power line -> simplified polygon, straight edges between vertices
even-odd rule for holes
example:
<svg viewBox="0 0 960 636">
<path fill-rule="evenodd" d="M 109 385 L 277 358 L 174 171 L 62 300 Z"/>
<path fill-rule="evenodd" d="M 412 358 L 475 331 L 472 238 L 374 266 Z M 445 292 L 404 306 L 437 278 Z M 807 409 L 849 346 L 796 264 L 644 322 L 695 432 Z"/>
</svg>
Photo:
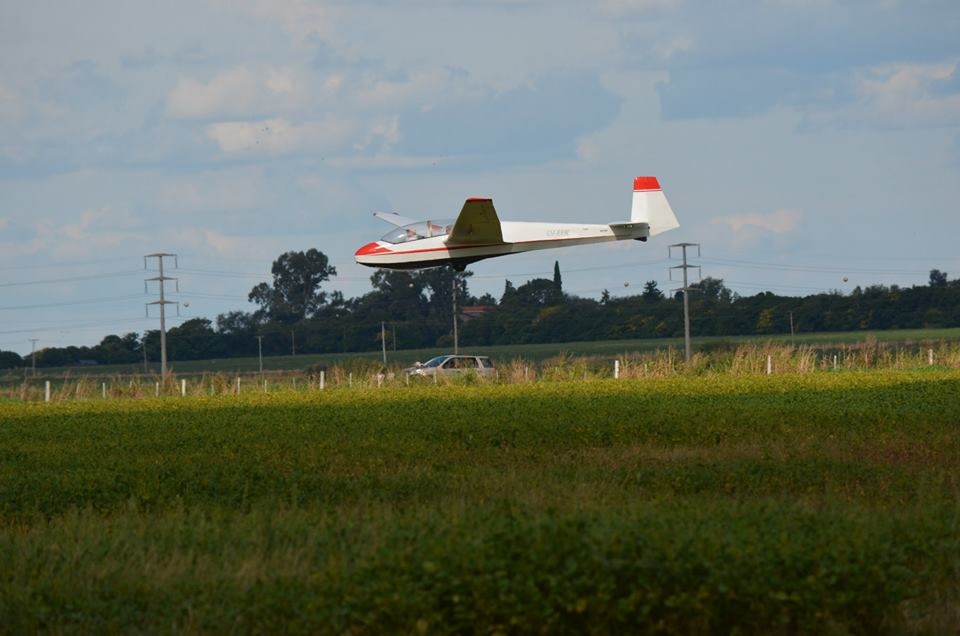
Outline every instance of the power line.
<svg viewBox="0 0 960 636">
<path fill-rule="evenodd" d="M 0 307 L 0 311 L 44 308 L 85 304 L 106 303 L 128 300 L 141 297 L 140 295 L 127 295 L 123 296 L 119 296 L 99 298 L 82 299 L 80 300 L 38 304 Z"/>
<path fill-rule="evenodd" d="M 41 279 L 30 281 L 21 281 L 9 283 L 0 283 L 0 287 L 9 287 L 56 283 L 67 282 L 73 282 L 85 280 L 94 280 L 103 278 L 118 277 L 139 273 L 139 270 L 127 270 L 123 271 L 99 274 L 48 279 Z"/>
<path fill-rule="evenodd" d="M 929 273 L 911 270 L 886 270 L 852 267 L 833 267 L 806 265 L 793 265 L 789 264 L 756 262 L 735 259 L 715 258 L 703 258 L 704 262 L 728 266 L 758 269 L 770 269 L 788 271 L 797 271 L 817 273 L 855 273 L 862 274 L 923 276 Z"/>
</svg>

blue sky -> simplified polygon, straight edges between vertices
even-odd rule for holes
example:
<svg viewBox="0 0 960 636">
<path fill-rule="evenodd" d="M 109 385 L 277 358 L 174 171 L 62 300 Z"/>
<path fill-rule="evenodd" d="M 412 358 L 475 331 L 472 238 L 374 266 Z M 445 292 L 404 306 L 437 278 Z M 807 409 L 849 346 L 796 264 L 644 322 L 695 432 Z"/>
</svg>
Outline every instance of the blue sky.
<svg viewBox="0 0 960 636">
<path fill-rule="evenodd" d="M 470 290 L 500 295 L 506 278 L 518 284 L 561 265 L 566 291 L 585 296 L 632 294 L 648 279 L 669 290 L 667 244 L 682 241 L 701 242 L 703 275 L 723 278 L 741 295 L 765 290 L 798 295 L 870 284 L 923 284 L 934 266 L 960 278 L 960 5 L 953 1 L 879 1 L 779 0 L 715 3 L 674 0 L 406 2 L 310 2 L 306 0 L 207 0 L 132 2 L 0 2 L 0 348 L 29 353 L 31 337 L 38 347 L 96 343 L 106 334 L 157 328 L 157 320 L 144 318 L 143 255 L 160 250 L 179 254 L 181 320 L 252 307 L 245 297 L 281 252 L 315 247 L 328 255 L 340 274 L 327 286 L 353 297 L 368 291 L 371 270 L 352 264 L 355 249 L 390 229 L 369 213 L 385 209 L 416 218 L 455 216 L 466 196 L 492 196 L 502 219 L 613 222 L 628 218 L 633 176 L 657 174 L 682 226 L 645 244 L 630 242 L 532 253 L 476 263 Z"/>
</svg>

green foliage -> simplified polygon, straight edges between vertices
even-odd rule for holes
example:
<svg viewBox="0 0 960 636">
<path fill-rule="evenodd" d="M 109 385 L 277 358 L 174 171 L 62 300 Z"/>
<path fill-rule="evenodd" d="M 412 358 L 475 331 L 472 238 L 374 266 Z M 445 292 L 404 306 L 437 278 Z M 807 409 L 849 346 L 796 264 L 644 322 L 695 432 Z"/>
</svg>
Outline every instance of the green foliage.
<svg viewBox="0 0 960 636">
<path fill-rule="evenodd" d="M 455 385 L 146 400 L 0 406 L 0 632 L 226 631 L 315 633 L 462 632 L 853 633 L 947 631 L 958 604 L 960 455 L 960 373 L 937 371 L 742 377 L 718 376 L 508 385 Z"/>
<path fill-rule="evenodd" d="M 320 284 L 336 274 L 336 268 L 330 265 L 327 256 L 318 250 L 312 248 L 304 252 L 289 251 L 281 255 L 272 265 L 273 285 L 261 283 L 253 288 L 249 294 L 249 300 L 260 305 L 260 314 L 272 321 L 288 324 L 311 317 L 319 311 L 326 302 L 326 294 L 320 291 Z"/>
</svg>

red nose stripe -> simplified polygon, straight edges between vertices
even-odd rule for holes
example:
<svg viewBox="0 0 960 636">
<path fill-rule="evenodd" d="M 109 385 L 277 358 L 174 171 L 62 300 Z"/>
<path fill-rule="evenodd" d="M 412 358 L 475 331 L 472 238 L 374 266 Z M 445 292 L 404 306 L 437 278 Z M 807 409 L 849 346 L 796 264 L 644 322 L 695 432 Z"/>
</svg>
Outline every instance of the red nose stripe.
<svg viewBox="0 0 960 636">
<path fill-rule="evenodd" d="M 364 256 L 380 254 L 391 253 L 391 249 L 381 246 L 376 242 L 372 242 L 363 246 L 355 252 L 355 256 Z"/>
</svg>

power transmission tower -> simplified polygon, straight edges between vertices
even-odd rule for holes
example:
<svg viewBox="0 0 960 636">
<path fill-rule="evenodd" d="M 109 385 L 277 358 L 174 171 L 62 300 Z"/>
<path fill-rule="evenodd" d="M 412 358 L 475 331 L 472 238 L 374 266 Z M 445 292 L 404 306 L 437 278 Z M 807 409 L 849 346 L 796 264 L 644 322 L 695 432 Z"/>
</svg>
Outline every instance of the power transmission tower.
<svg viewBox="0 0 960 636">
<path fill-rule="evenodd" d="M 688 364 L 691 357 L 690 328 L 688 295 L 691 290 L 688 283 L 688 269 L 697 268 L 699 274 L 700 266 L 687 264 L 687 247 L 697 247 L 697 257 L 700 257 L 700 245 L 696 243 L 688 243 L 684 242 L 668 246 L 668 255 L 672 259 L 672 248 L 680 248 L 682 251 L 682 265 L 674 266 L 670 268 L 671 276 L 674 269 L 682 269 L 683 275 L 683 287 L 672 291 L 682 291 L 683 295 L 685 359 Z"/>
<path fill-rule="evenodd" d="M 452 303 L 453 325 L 453 330 L 454 352 L 455 355 L 459 353 L 458 330 L 457 299 L 457 281 L 457 273 L 451 265 L 452 281 Z"/>
<path fill-rule="evenodd" d="M 381 333 L 382 349 L 383 363 L 385 367 L 387 363 L 387 352 L 385 336 L 386 333 L 385 328 L 385 322 L 381 320 Z"/>
<path fill-rule="evenodd" d="M 36 373 L 35 346 L 39 339 L 31 338 L 30 340 L 32 344 L 31 351 L 31 356 L 32 376 L 35 377 Z"/>
<path fill-rule="evenodd" d="M 168 253 L 152 253 L 144 256 L 144 269 L 147 269 L 147 258 L 156 258 L 158 262 L 158 276 L 145 280 L 145 294 L 147 290 L 148 281 L 157 281 L 159 285 L 159 300 L 147 303 L 147 314 L 149 318 L 149 305 L 159 305 L 160 311 L 161 355 L 161 377 L 167 377 L 167 356 L 165 314 L 165 306 L 169 304 L 176 304 L 179 316 L 179 303 L 174 301 L 166 301 L 165 296 L 165 282 L 172 279 L 175 283 L 175 289 L 179 293 L 178 279 L 164 276 L 164 257 L 170 257 L 174 258 L 174 268 L 178 267 L 177 255 Z"/>
</svg>

